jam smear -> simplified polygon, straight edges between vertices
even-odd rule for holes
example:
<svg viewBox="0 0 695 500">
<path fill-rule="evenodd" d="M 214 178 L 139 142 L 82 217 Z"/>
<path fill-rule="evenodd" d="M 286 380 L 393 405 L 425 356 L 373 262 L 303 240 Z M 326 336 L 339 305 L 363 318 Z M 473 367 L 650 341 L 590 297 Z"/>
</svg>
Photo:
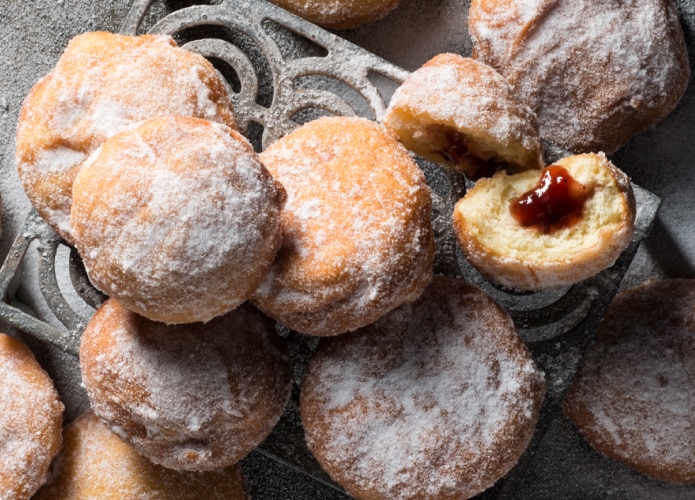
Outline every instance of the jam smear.
<svg viewBox="0 0 695 500">
<path fill-rule="evenodd" d="M 581 219 L 588 194 L 587 187 L 572 177 L 564 167 L 557 165 L 550 165 L 543 170 L 540 180 L 537 186 L 513 200 L 510 206 L 510 210 L 514 218 L 524 227 L 536 227 L 545 233 L 570 226 Z"/>
<path fill-rule="evenodd" d="M 458 132 L 452 129 L 442 127 L 437 129 L 431 128 L 442 137 L 446 147 L 439 148 L 435 151 L 440 154 L 446 161 L 456 166 L 460 170 L 464 172 L 472 180 L 477 180 L 483 177 L 491 177 L 500 167 L 500 163 L 490 160 L 486 160 L 479 158 L 472 154 L 468 148 L 465 135 Z"/>
</svg>

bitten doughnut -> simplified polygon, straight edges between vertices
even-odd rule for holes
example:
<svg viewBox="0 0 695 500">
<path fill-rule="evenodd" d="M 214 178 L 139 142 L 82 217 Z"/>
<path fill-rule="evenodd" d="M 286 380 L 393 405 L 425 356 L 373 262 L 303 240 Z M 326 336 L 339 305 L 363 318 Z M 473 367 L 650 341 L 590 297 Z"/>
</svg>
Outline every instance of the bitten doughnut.
<svg viewBox="0 0 695 500">
<path fill-rule="evenodd" d="M 402 145 L 379 124 L 362 118 L 326 117 L 308 123 L 273 144 L 261 154 L 262 161 L 287 192 L 287 202 L 281 215 L 284 240 L 275 262 L 265 280 L 251 299 L 259 308 L 281 323 L 302 333 L 321 336 L 336 335 L 371 323 L 399 305 L 416 299 L 431 280 L 434 248 L 431 220 L 431 195 L 423 174 Z"/>
<path fill-rule="evenodd" d="M 473 57 L 495 68 L 508 80 L 516 95 L 536 113 L 542 137 L 576 153 L 602 151 L 609 154 L 620 148 L 633 136 L 657 123 L 675 108 L 686 89 L 690 72 L 687 50 L 676 7 L 671 0 L 538 0 L 519 2 L 504 0 L 472 0 L 469 13 L 469 32 L 473 41 Z"/>
<path fill-rule="evenodd" d="M 67 241 L 72 242 L 69 216 L 72 196 L 73 179 L 91 153 L 109 137 L 143 120 L 165 115 L 181 115 L 198 117 L 236 127 L 226 87 L 212 65 L 201 56 L 179 48 L 171 37 L 162 35 L 143 35 L 137 37 L 98 32 L 80 34 L 70 42 L 54 68 L 30 90 L 20 112 L 16 140 L 16 158 L 18 173 L 28 196 L 40 215 Z"/>
<path fill-rule="evenodd" d="M 695 280 L 664 280 L 651 282 L 622 292 L 616 297 L 598 331 L 596 340 L 583 357 L 574 380 L 563 401 L 563 412 L 578 428 L 582 435 L 600 452 L 658 480 L 676 483 L 695 483 L 695 473 L 695 370 Z"/>
<path fill-rule="evenodd" d="M 514 171 L 543 167 L 543 150 L 535 115 L 529 108 L 514 97 L 511 89 L 502 76 L 489 66 L 472 59 L 446 53 L 437 55 L 410 75 L 394 93 L 382 122 L 397 134 L 403 144 L 417 155 L 434 162 L 443 163 L 465 173 L 473 179 L 493 174 L 499 167 Z"/>
<path fill-rule="evenodd" d="M 184 325 L 168 325 L 148 320 L 126 310 L 113 299 L 108 299 L 97 311 L 86 327 L 81 343 L 80 362 L 83 382 L 93 410 L 115 432 L 140 453 L 156 463 L 172 469 L 201 471 L 218 469 L 236 463 L 258 445 L 269 433 L 282 414 L 290 394 L 291 376 L 288 357 L 271 321 L 246 304 L 210 322 Z"/>
<path fill-rule="evenodd" d="M 613 264 L 632 239 L 636 211 L 634 195 L 628 177 L 602 154 L 584 154 L 564 158 L 542 170 L 530 170 L 511 175 L 500 172 L 491 178 L 481 179 L 455 206 L 453 217 L 454 233 L 465 255 L 472 265 L 489 278 L 501 285 L 520 290 L 536 290 L 570 285 L 590 277 Z"/>
<path fill-rule="evenodd" d="M 402 0 L 269 0 L 273 3 L 324 28 L 337 29 L 351 29 L 367 23 L 376 21 L 384 17 L 398 6 Z"/>
<path fill-rule="evenodd" d="M 415 303 L 402 306 L 377 322 L 358 331 L 321 341 L 315 355 L 310 359 L 302 385 L 300 409 L 308 446 L 323 468 L 354 497 L 361 499 L 459 499 L 472 497 L 491 486 L 515 465 L 533 435 L 545 389 L 544 377 L 537 369 L 507 313 L 478 288 L 453 278 L 435 277 L 433 283 Z"/>
<path fill-rule="evenodd" d="M 47 479 L 51 462 L 59 450 L 62 442 L 62 418 L 64 407 L 50 377 L 40 366 L 27 346 L 20 341 L 5 334 L 0 334 L 0 498 L 4 500 L 28 500 Z"/>
<path fill-rule="evenodd" d="M 82 500 L 97 499 L 106 500 L 141 499 L 156 500 L 245 500 L 249 498 L 242 470 L 237 464 L 220 470 L 205 472 L 177 471 L 156 465 L 138 453 L 109 429 L 93 412 L 88 411 L 66 426 L 64 434 L 64 444 L 48 483 L 41 488 L 33 500 L 52 500 L 59 499 Z"/>
<path fill-rule="evenodd" d="M 105 141 L 83 166 L 74 181 L 71 220 L 76 245 L 92 283 L 105 294 L 119 300 L 125 307 L 153 320 L 169 323 L 184 323 L 209 320 L 232 309 L 248 299 L 266 274 L 281 243 L 280 214 L 284 193 L 267 171 L 246 139 L 224 125 L 189 117 L 164 117 L 146 121 Z"/>
</svg>

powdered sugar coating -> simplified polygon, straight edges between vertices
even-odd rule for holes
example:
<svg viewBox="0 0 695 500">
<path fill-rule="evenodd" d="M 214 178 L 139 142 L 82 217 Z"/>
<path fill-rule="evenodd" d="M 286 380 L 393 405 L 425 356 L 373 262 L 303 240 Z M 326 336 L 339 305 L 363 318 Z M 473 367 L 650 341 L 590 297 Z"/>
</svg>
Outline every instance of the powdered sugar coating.
<svg viewBox="0 0 695 500">
<path fill-rule="evenodd" d="M 360 499 L 398 499 L 415 498 L 458 499 L 471 497 L 490 487 L 515 464 L 532 436 L 544 391 L 544 382 L 506 313 L 479 289 L 453 278 L 437 277 L 419 300 L 396 310 L 376 323 L 356 332 L 321 341 L 316 354 L 310 361 L 302 386 L 301 409 L 308 445 L 325 470 L 351 494 Z"/>
<path fill-rule="evenodd" d="M 32 500 L 80 499 L 119 500 L 128 499 L 151 500 L 198 500 L 202 498 L 214 500 L 244 500 L 248 498 L 243 474 L 238 464 L 220 470 L 203 472 L 177 471 L 153 464 L 150 460 L 138 453 L 109 429 L 93 412 L 88 411 L 66 426 L 64 437 L 64 444 L 48 483 L 38 491 Z"/>
<path fill-rule="evenodd" d="M 179 48 L 170 36 L 146 35 L 135 37 L 99 32 L 78 35 L 69 44 L 53 70 L 34 86 L 24 101 L 18 123 L 16 153 L 17 168 L 26 192 L 34 206 L 53 228 L 68 241 L 72 241 L 69 216 L 73 180 L 86 158 L 108 138 L 146 119 L 169 115 L 194 116 L 236 127 L 225 86 L 211 64 L 201 56 Z"/>
<path fill-rule="evenodd" d="M 210 322 L 171 326 L 147 320 L 127 311 L 111 298 L 102 305 L 88 325 L 83 336 L 80 353 L 82 377 L 94 412 L 104 420 L 114 432 L 155 463 L 179 470 L 213 470 L 236 463 L 264 439 L 281 416 L 290 393 L 291 379 L 289 359 L 276 334 L 273 323 L 246 305 Z"/>
<path fill-rule="evenodd" d="M 314 23 L 327 28 L 338 29 L 354 28 L 363 24 L 381 19 L 398 6 L 402 0 L 270 0 L 274 3 Z"/>
<path fill-rule="evenodd" d="M 47 479 L 49 467 L 62 442 L 62 416 L 64 407 L 50 377 L 37 362 L 28 347 L 18 340 L 4 334 L 0 334 L 0 500 L 28 500 Z"/>
<path fill-rule="evenodd" d="M 695 308 L 695 280 L 664 280 L 650 282 L 619 294 L 611 305 L 598 333 L 596 341 L 585 354 L 574 381 L 563 402 L 564 412 L 593 446 L 605 455 L 621 461 L 654 478 L 675 483 L 695 483 L 695 384 Z"/>
<path fill-rule="evenodd" d="M 92 283 L 107 295 L 117 298 L 124 306 L 148 318 L 169 323 L 207 321 L 234 308 L 249 298 L 272 263 L 280 243 L 280 211 L 284 194 L 260 162 L 247 140 L 226 126 L 195 118 L 167 117 L 147 121 L 106 141 L 87 161 L 75 180 L 71 216 L 76 244 Z"/>
<path fill-rule="evenodd" d="M 303 333 L 325 336 L 339 334 L 368 324 L 399 305 L 416 299 L 431 279 L 434 244 L 430 219 L 431 195 L 423 174 L 402 146 L 380 125 L 362 118 L 330 117 L 313 121 L 281 139 L 261 153 L 261 160 L 287 191 L 287 201 L 281 215 L 284 240 L 275 263 L 252 299 L 260 309 L 287 326 Z"/>
<path fill-rule="evenodd" d="M 396 132 L 406 147 L 429 160 L 448 164 L 470 174 L 478 168 L 479 160 L 496 162 L 513 169 L 538 168 L 542 166 L 542 147 L 535 115 L 530 109 L 515 98 L 506 80 L 492 68 L 475 60 L 452 54 L 439 54 L 411 74 L 394 93 L 383 119 L 385 125 Z M 461 158 L 447 152 L 457 148 Z M 470 165 L 466 164 L 471 156 L 477 160 Z"/>
<path fill-rule="evenodd" d="M 686 47 L 676 8 L 671 0 L 626 1 L 610 0 L 526 0 L 522 2 L 503 0 L 473 0 L 469 15 L 469 30 L 474 43 L 474 57 L 492 66 L 505 76 L 519 98 L 527 103 L 538 116 L 541 136 L 575 152 L 604 151 L 612 154 L 634 135 L 656 123 L 673 110 L 685 91 L 690 73 Z"/>
</svg>

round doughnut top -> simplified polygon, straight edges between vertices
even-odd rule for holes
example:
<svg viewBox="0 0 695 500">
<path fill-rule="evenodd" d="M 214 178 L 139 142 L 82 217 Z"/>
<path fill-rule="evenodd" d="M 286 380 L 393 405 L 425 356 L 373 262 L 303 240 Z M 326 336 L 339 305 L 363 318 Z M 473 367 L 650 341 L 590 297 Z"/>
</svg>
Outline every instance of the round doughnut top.
<svg viewBox="0 0 695 500">
<path fill-rule="evenodd" d="M 574 380 L 563 402 L 563 411 L 592 445 L 603 454 L 627 464 L 652 478 L 675 483 L 695 483 L 695 383 L 695 281 L 671 279 L 651 282 L 622 292 L 616 297 L 599 329 L 596 340 L 584 356 Z"/>
<path fill-rule="evenodd" d="M 400 4 L 401 0 L 269 0 L 273 3 L 299 16 L 323 27 L 333 29 L 350 29 L 383 18 Z"/>
<path fill-rule="evenodd" d="M 116 300 L 108 299 L 98 310 L 85 329 L 81 344 L 80 355 L 82 378 L 93 410 L 123 439 L 154 462 L 177 470 L 211 470 L 236 463 L 254 448 L 265 438 L 282 414 L 290 393 L 291 377 L 288 357 L 271 321 L 246 304 L 225 315 L 209 322 L 184 325 L 168 325 L 148 320 L 126 310 Z"/>
<path fill-rule="evenodd" d="M 148 318 L 168 323 L 207 321 L 234 308 L 249 298 L 270 267 L 281 242 L 280 213 L 285 194 L 264 167 L 246 139 L 224 125 L 189 117 L 164 117 L 146 121 L 107 140 L 84 165 L 74 183 L 71 217 L 76 244 L 92 283 L 104 293 L 117 299 L 126 307 Z"/>
<path fill-rule="evenodd" d="M 20 341 L 8 335 L 0 333 L 0 498 L 11 500 L 28 500 L 47 479 L 49 467 L 54 457 L 59 451 L 62 441 L 62 418 L 64 407 L 50 377 L 40 366 L 27 346 Z"/>
<path fill-rule="evenodd" d="M 41 216 L 64 238 L 71 242 L 70 211 L 73 179 L 88 156 L 109 137 L 147 119 L 169 115 L 193 116 L 221 123 L 236 128 L 226 87 L 214 68 L 204 57 L 177 47 L 172 37 L 161 35 L 126 36 L 102 32 L 92 32 L 79 35 L 72 39 L 53 70 L 31 89 L 25 100 L 20 113 L 16 144 L 17 169 L 27 194 Z"/>
<path fill-rule="evenodd" d="M 66 426 L 64 434 L 64 444 L 60 456 L 60 465 L 47 484 L 38 491 L 33 500 L 54 500 L 58 498 L 78 500 L 94 499 L 107 500 L 137 499 L 160 500 L 198 500 L 202 498 L 213 500 L 244 500 L 248 498 L 244 477 L 240 467 L 235 465 L 216 471 L 202 472 L 177 471 L 156 465 L 138 453 L 109 429 L 93 412 L 88 411 Z"/>
<path fill-rule="evenodd" d="M 515 170 L 538 168 L 543 165 L 541 141 L 535 114 L 515 97 L 508 83 L 497 71 L 481 62 L 445 52 L 434 57 L 410 75 L 394 93 L 383 119 L 384 124 L 395 132 L 407 148 L 424 158 L 456 168 L 474 178 L 489 168 L 484 168 L 486 162 Z"/>
<path fill-rule="evenodd" d="M 287 201 L 281 216 L 284 241 L 271 271 L 253 297 L 254 303 L 276 320 L 303 333 L 325 336 L 339 334 L 368 324 L 402 303 L 414 300 L 431 280 L 434 246 L 431 225 L 431 195 L 423 174 L 402 145 L 379 124 L 362 118 L 326 117 L 308 123 L 273 144 L 260 155 L 264 164 L 287 191 Z"/>
<path fill-rule="evenodd" d="M 514 465 L 528 444 L 534 431 L 545 387 L 543 376 L 537 369 L 507 314 L 488 296 L 473 286 L 454 278 L 435 277 L 433 283 L 415 303 L 402 306 L 377 322 L 358 331 L 322 340 L 308 365 L 301 392 L 301 412 L 308 445 L 324 469 L 351 494 L 360 499 L 458 499 L 471 497 L 490 487 Z"/>
<path fill-rule="evenodd" d="M 514 2 L 507 0 L 472 0 L 469 14 L 469 31 L 474 43 L 474 57 L 492 66 L 507 78 L 519 98 L 528 104 L 537 114 L 542 137 L 575 152 L 613 152 L 622 146 L 634 135 L 655 124 L 673 110 L 685 92 L 690 72 L 686 46 L 676 7 L 671 0 L 577 0 L 573 1 L 541 0 Z"/>
</svg>

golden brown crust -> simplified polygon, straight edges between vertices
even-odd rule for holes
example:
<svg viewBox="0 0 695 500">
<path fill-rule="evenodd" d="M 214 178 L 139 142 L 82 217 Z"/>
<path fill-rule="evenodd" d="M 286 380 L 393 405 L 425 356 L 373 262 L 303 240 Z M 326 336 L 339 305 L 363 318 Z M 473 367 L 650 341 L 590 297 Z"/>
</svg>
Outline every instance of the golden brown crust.
<svg viewBox="0 0 695 500">
<path fill-rule="evenodd" d="M 212 65 L 201 56 L 177 47 L 171 37 L 159 35 L 126 36 L 102 32 L 80 34 L 70 42 L 54 69 L 33 87 L 25 99 L 19 117 L 16 145 L 17 169 L 27 195 L 41 216 L 67 241 L 72 241 L 69 220 L 73 180 L 87 157 L 109 137 L 145 119 L 168 115 L 196 116 L 236 127 L 225 85 Z"/>
<path fill-rule="evenodd" d="M 383 119 L 384 125 L 393 130 L 407 148 L 426 159 L 447 165 L 463 172 L 472 178 L 491 175 L 498 167 L 514 171 L 543 167 L 542 146 L 535 115 L 526 105 L 517 100 L 507 82 L 492 68 L 480 62 L 454 54 L 445 53 L 436 56 L 410 75 L 394 93 Z"/>
<path fill-rule="evenodd" d="M 226 126 L 200 119 L 185 117 L 165 117 L 146 121 L 107 140 L 82 168 L 74 182 L 71 220 L 75 242 L 92 283 L 107 295 L 118 299 L 125 307 L 153 320 L 169 323 L 184 323 L 209 320 L 232 309 L 247 300 L 265 276 L 281 243 L 280 212 L 285 194 L 263 166 L 247 140 Z"/>
<path fill-rule="evenodd" d="M 325 28 L 334 29 L 352 29 L 364 24 L 376 21 L 384 17 L 399 5 L 402 0 L 269 0 L 273 3 L 299 16 Z"/>
<path fill-rule="evenodd" d="M 505 0 L 472 0 L 469 14 L 469 30 L 474 43 L 474 57 L 497 69 L 510 83 L 519 99 L 527 103 L 538 116 L 541 136 L 576 153 L 598 151 L 612 153 L 625 144 L 631 137 L 657 123 L 675 108 L 686 89 L 690 72 L 686 46 L 676 7 L 671 0 L 631 0 L 627 1 L 583 0 L 570 1 L 538 0 L 521 4 Z"/>
<path fill-rule="evenodd" d="M 480 180 L 456 205 L 453 216 L 454 232 L 463 251 L 470 263 L 493 281 L 508 287 L 524 290 L 535 290 L 570 285 L 590 277 L 613 264 L 632 239 L 636 209 L 634 195 L 628 177 L 601 154 L 586 154 L 567 157 L 555 163 L 565 168 L 571 176 L 586 186 L 589 194 L 580 219 L 574 224 L 545 233 L 535 227 L 524 227 L 510 214 L 511 201 L 537 185 L 543 171 L 531 170 L 511 175 L 500 172 L 492 178 Z"/>
<path fill-rule="evenodd" d="M 65 427 L 63 448 L 53 468 L 53 474 L 48 483 L 38 491 L 33 500 L 53 500 L 57 499 L 86 500 L 91 499 L 114 500 L 146 498 L 152 500 L 198 500 L 202 498 L 213 500 L 245 500 L 249 498 L 241 466 L 233 465 L 220 470 L 205 472 L 195 472 L 177 471 L 153 464 L 150 460 L 141 455 L 109 429 L 92 411 L 88 411 Z"/>
<path fill-rule="evenodd" d="M 620 293 L 613 302 L 599 329 L 595 343 L 588 350 L 563 401 L 563 411 L 590 443 L 600 452 L 609 457 L 623 462 L 645 474 L 662 481 L 685 484 L 695 482 L 695 448 L 691 442 L 695 431 L 695 313 L 695 281 L 673 279 L 650 282 Z"/>
<path fill-rule="evenodd" d="M 64 407 L 50 377 L 40 366 L 27 346 L 20 341 L 5 334 L 0 335 L 0 497 L 16 500 L 28 500 L 46 480 L 51 462 L 59 450 L 62 442 L 62 418 Z"/>
<path fill-rule="evenodd" d="M 287 326 L 303 333 L 324 336 L 334 335 L 366 325 L 401 304 L 416 299 L 431 279 L 434 245 L 431 224 L 431 195 L 422 173 L 403 147 L 380 125 L 362 118 L 331 117 L 314 120 L 281 139 L 261 153 L 261 160 L 287 191 L 287 202 L 281 216 L 284 241 L 271 271 L 252 299 L 260 309 Z"/>
<path fill-rule="evenodd" d="M 308 445 L 323 468 L 354 497 L 362 499 L 401 498 L 456 499 L 469 498 L 488 488 L 513 467 L 533 436 L 546 385 L 507 314 L 488 296 L 474 286 L 453 278 L 435 277 L 433 283 L 415 303 L 401 307 L 375 323 L 355 332 L 321 340 L 317 351 L 309 363 L 302 385 L 300 408 Z"/>
<path fill-rule="evenodd" d="M 178 470 L 213 470 L 236 463 L 264 440 L 282 414 L 290 393 L 291 377 L 288 357 L 271 321 L 249 306 L 244 305 L 225 315 L 209 322 L 184 325 L 167 325 L 150 321 L 126 310 L 110 298 L 97 311 L 83 333 L 80 352 L 82 378 L 93 409 L 118 435 L 153 462 Z"/>
</svg>

